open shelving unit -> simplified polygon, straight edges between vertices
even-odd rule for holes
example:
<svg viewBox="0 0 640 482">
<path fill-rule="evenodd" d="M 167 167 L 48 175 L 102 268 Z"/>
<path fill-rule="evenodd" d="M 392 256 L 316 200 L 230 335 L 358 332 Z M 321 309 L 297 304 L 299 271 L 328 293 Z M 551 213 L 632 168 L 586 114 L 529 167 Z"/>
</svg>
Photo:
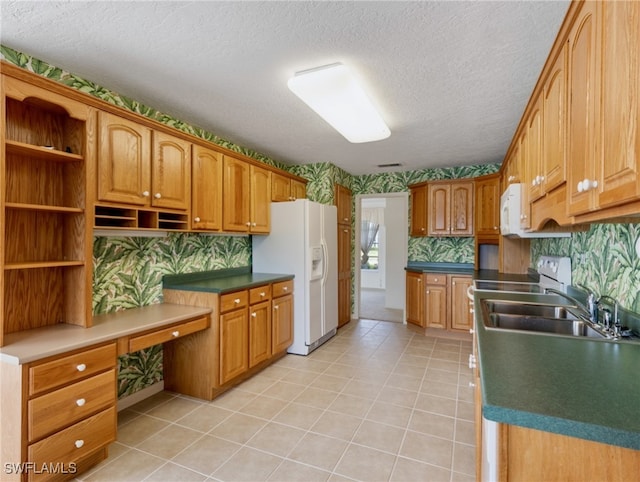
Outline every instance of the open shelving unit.
<svg viewBox="0 0 640 482">
<path fill-rule="evenodd" d="M 53 96 L 35 86 L 4 78 L 2 147 L 4 153 L 0 179 L 3 196 L 1 203 L 3 219 L 1 252 L 2 270 L 0 277 L 2 290 L 0 347 L 4 344 L 4 335 L 29 329 L 61 323 L 89 326 L 91 322 L 90 299 L 91 255 L 87 240 L 87 124 L 91 122 L 92 109 L 60 96 Z"/>
</svg>

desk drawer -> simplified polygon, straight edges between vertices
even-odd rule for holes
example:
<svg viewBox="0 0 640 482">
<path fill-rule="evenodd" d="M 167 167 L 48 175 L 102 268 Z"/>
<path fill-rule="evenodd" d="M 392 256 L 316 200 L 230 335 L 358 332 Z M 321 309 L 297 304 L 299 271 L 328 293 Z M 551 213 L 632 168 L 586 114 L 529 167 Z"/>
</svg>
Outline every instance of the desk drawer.
<svg viewBox="0 0 640 482">
<path fill-rule="evenodd" d="M 447 284 L 447 276 L 446 274 L 436 273 L 428 273 L 425 275 L 426 279 L 426 284 L 431 285 L 443 285 L 443 286 Z"/>
<path fill-rule="evenodd" d="M 106 372 L 75 383 L 33 399 L 28 402 L 28 417 L 29 441 L 35 440 L 80 420 L 89 415 L 116 403 L 116 370 L 112 369 Z"/>
<path fill-rule="evenodd" d="M 293 294 L 293 280 L 288 280 L 286 281 L 278 282 L 273 284 L 273 288 L 272 292 L 274 298 L 288 294 Z"/>
<path fill-rule="evenodd" d="M 134 352 L 159 344 L 164 343 L 201 330 L 208 328 L 210 324 L 208 315 L 197 319 L 145 334 L 133 337 L 129 339 L 129 352 Z"/>
<path fill-rule="evenodd" d="M 220 301 L 220 312 L 222 313 L 244 307 L 248 306 L 248 291 L 244 290 L 243 291 L 239 291 L 222 295 L 221 294 Z"/>
<path fill-rule="evenodd" d="M 115 367 L 116 363 L 116 343 L 87 350 L 43 363 L 30 366 L 29 371 L 29 393 L 32 395 L 85 378 L 96 373 Z"/>
<path fill-rule="evenodd" d="M 253 288 L 249 290 L 249 304 L 254 304 L 270 300 L 271 296 L 271 285 L 265 285 L 259 287 Z"/>
<path fill-rule="evenodd" d="M 38 468 L 45 464 L 64 464 L 64 467 L 69 467 L 70 463 L 75 462 L 110 443 L 114 442 L 116 438 L 116 407 L 109 408 L 64 430 L 28 446 L 28 460 L 35 463 Z M 42 473 L 40 474 L 30 473 L 29 480 L 46 480 L 59 474 Z"/>
</svg>

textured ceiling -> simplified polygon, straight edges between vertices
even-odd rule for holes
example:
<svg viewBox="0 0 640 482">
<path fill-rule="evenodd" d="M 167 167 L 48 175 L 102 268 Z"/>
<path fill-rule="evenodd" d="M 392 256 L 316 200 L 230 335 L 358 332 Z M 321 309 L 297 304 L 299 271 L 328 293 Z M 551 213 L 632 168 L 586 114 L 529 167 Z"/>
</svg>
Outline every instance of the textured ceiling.
<svg viewBox="0 0 640 482">
<path fill-rule="evenodd" d="M 301 164 L 329 161 L 353 174 L 501 162 L 568 7 L 568 1 L 538 1 L 296 2 L 196 2 L 144 1 L 37 2 L 0 0 L 0 43 L 50 63 L 239 144 L 286 163 Z M 286 81 L 294 72 L 341 61 L 353 69 L 389 124 L 392 133 L 388 139 L 366 144 L 351 144 L 326 124 L 286 88 Z M 377 164 L 400 163 L 400 168 L 380 169 Z"/>
</svg>

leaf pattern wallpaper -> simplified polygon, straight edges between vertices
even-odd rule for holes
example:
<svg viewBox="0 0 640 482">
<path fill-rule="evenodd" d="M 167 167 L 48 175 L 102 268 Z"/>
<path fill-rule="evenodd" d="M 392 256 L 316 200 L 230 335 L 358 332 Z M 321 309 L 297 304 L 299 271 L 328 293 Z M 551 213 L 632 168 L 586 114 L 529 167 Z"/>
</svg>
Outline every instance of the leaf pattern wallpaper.
<svg viewBox="0 0 640 482">
<path fill-rule="evenodd" d="M 94 237 L 93 310 L 97 314 L 161 302 L 162 275 L 247 266 L 251 266 L 251 242 L 248 236 L 219 236 L 192 234 L 172 234 L 166 237 Z M 353 176 L 329 162 L 289 166 L 249 149 L 236 145 L 202 129 L 190 125 L 35 58 L 0 45 L 0 58 L 33 72 L 211 142 L 308 179 L 307 193 L 308 199 L 327 204 L 334 204 L 334 183 L 339 183 L 351 189 L 354 197 L 359 194 L 391 193 L 408 191 L 408 185 L 428 180 L 467 178 L 493 173 L 499 169 L 498 163 Z M 627 308 L 640 313 L 640 260 L 635 248 L 640 232 L 640 224 L 597 224 L 586 232 L 574 233 L 571 238 L 531 240 L 531 255 L 533 265 L 541 254 L 567 255 L 572 257 L 574 283 L 582 283 L 599 294 L 608 294 L 617 298 Z M 119 357 L 118 390 L 119 397 L 124 397 L 162 380 L 162 346 Z M 407 248 L 409 261 L 450 262 L 474 263 L 474 238 L 438 238 L 420 237 L 410 239 Z"/>
</svg>

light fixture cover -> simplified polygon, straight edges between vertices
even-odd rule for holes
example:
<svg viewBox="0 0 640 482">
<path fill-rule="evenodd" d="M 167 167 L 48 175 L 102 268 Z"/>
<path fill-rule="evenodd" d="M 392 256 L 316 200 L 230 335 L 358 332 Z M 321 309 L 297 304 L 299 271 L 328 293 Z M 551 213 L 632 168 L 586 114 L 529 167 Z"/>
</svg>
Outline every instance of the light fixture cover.
<svg viewBox="0 0 640 482">
<path fill-rule="evenodd" d="M 341 63 L 337 63 L 296 73 L 288 82 L 288 88 L 349 141 L 353 143 L 361 143 L 381 140 L 390 136 L 390 131 L 386 124 L 356 80 L 352 77 L 347 67 Z"/>
</svg>

